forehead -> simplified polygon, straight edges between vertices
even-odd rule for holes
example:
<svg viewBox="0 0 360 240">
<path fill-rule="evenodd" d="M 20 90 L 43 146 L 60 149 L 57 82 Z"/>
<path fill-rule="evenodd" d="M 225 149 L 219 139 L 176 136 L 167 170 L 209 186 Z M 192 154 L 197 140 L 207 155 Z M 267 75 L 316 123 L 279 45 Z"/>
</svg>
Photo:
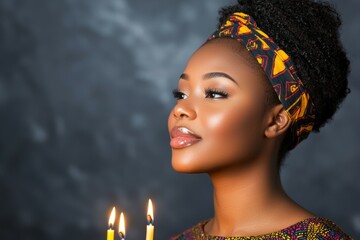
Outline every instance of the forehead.
<svg viewBox="0 0 360 240">
<path fill-rule="evenodd" d="M 217 38 L 207 42 L 194 52 L 190 58 L 186 67 L 185 73 L 192 74 L 216 71 L 222 71 L 234 76 L 239 79 L 252 77 L 263 78 L 265 73 L 254 57 L 238 42 L 234 39 L 228 38 Z"/>
</svg>

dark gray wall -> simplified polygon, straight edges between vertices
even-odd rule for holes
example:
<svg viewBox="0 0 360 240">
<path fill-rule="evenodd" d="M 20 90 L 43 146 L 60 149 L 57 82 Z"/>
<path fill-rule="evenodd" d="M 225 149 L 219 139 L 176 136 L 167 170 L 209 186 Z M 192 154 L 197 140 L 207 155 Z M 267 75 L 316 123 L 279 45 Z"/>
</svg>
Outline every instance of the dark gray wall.
<svg viewBox="0 0 360 240">
<path fill-rule="evenodd" d="M 178 174 L 173 171 L 170 164 L 171 154 L 167 129 L 167 116 L 175 102 L 170 91 L 177 85 L 178 78 L 191 54 L 215 28 L 218 7 L 235 1 L 197 0 L 170 1 L 160 0 L 147 1 L 133 0 L 40 0 L 34 1 L 0 0 L 0 221 L 0 239 L 105 239 L 109 211 L 113 205 L 126 213 L 128 239 L 143 239 L 145 234 L 147 197 L 152 197 L 155 205 L 156 239 L 165 239 L 212 215 L 212 192 L 207 176 Z M 360 132 L 357 127 L 360 120 L 359 104 L 360 100 L 360 44 L 360 30 L 359 1 L 337 1 L 336 5 L 343 17 L 342 38 L 352 63 L 350 82 L 351 93 L 331 122 L 318 134 L 313 134 L 290 155 L 282 174 L 283 183 L 290 196 L 310 210 L 335 221 L 356 238 L 360 238 L 360 191 L 359 184 Z"/>
</svg>

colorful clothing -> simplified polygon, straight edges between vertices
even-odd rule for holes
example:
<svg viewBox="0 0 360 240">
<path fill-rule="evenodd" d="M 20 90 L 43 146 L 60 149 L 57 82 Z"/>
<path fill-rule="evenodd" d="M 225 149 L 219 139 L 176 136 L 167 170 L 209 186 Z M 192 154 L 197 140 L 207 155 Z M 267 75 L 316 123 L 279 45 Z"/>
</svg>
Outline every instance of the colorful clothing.
<svg viewBox="0 0 360 240">
<path fill-rule="evenodd" d="M 353 240 L 353 238 L 344 232 L 337 224 L 332 221 L 328 219 L 323 217 L 315 216 L 298 222 L 287 227 L 281 230 L 275 232 L 254 236 L 229 237 L 221 236 L 213 236 L 207 235 L 204 231 L 204 226 L 209 220 L 202 221 L 193 227 L 176 236 L 172 237 L 171 240 L 239 240 L 295 240 L 299 239 L 303 240 L 307 239 L 336 240 Z"/>
</svg>

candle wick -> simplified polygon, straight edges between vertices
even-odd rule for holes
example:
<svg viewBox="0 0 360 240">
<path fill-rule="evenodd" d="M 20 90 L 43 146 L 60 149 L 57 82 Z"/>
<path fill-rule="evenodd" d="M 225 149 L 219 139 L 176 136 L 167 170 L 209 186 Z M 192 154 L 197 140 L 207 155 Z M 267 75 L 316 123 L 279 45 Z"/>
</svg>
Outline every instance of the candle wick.
<svg viewBox="0 0 360 240">
<path fill-rule="evenodd" d="M 125 234 L 123 232 L 119 232 L 119 235 L 120 239 L 125 239 Z"/>
<path fill-rule="evenodd" d="M 153 219 L 152 219 L 151 215 L 147 215 L 147 220 L 149 224 L 152 224 L 153 223 Z"/>
<path fill-rule="evenodd" d="M 113 229 L 113 224 L 111 223 L 110 222 L 109 227 L 112 231 Z"/>
</svg>

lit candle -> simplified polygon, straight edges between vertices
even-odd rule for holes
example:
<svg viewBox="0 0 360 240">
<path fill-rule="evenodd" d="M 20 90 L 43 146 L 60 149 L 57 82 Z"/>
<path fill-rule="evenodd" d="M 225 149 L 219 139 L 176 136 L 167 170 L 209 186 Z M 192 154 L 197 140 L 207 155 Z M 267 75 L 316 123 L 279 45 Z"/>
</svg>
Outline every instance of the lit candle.
<svg viewBox="0 0 360 240">
<path fill-rule="evenodd" d="M 107 240 L 114 240 L 114 232 L 113 228 L 115 220 L 115 216 L 116 212 L 115 213 L 115 208 L 114 206 L 110 215 L 108 225 L 109 225 L 109 229 L 107 231 Z"/>
<path fill-rule="evenodd" d="M 120 240 L 125 240 L 125 224 L 124 215 L 122 211 L 120 215 L 119 226 L 119 234 Z"/>
<path fill-rule="evenodd" d="M 148 206 L 147 217 L 148 223 L 146 231 L 146 240 L 153 240 L 154 238 L 154 231 L 153 218 L 154 220 L 153 211 L 153 207 L 151 199 L 150 198 L 148 202 Z"/>
</svg>

